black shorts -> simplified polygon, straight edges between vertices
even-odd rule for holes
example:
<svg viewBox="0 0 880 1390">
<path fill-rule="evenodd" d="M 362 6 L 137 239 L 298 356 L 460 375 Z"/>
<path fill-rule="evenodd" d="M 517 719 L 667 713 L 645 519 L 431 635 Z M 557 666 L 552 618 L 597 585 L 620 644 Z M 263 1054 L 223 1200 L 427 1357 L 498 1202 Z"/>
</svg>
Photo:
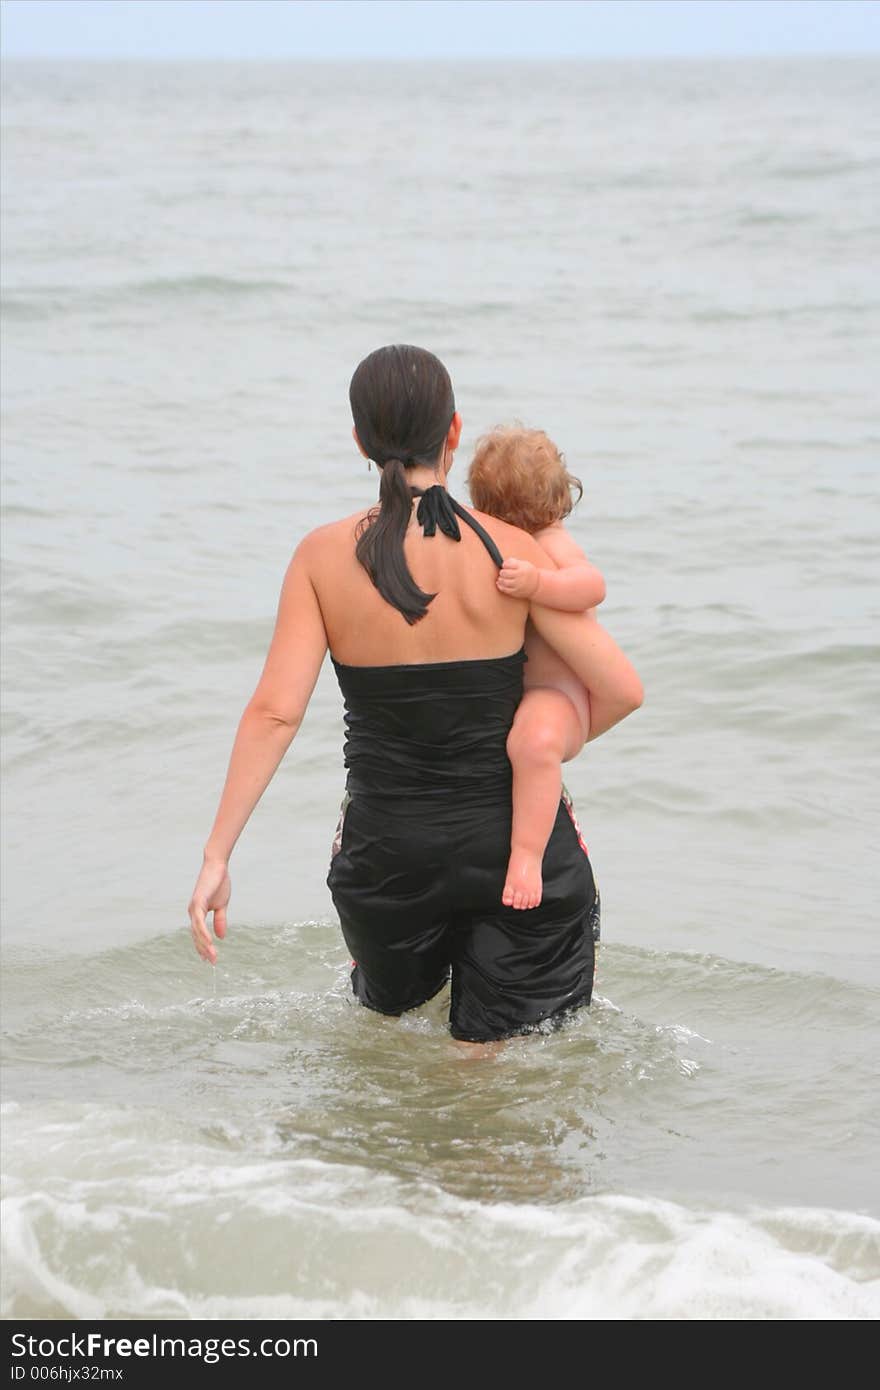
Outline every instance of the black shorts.
<svg viewBox="0 0 880 1390">
<path fill-rule="evenodd" d="M 599 929 L 599 899 L 590 863 L 567 796 L 561 802 L 543 863 L 543 899 L 536 909 L 518 912 L 501 904 L 510 841 L 511 803 L 491 805 L 425 798 L 391 801 L 355 792 L 344 805 L 327 880 L 354 963 L 351 977 L 354 993 L 362 1004 L 385 1015 L 399 1015 L 433 998 L 451 976 L 450 1030 L 454 1038 L 484 1042 L 522 1033 L 590 1002 Z"/>
</svg>

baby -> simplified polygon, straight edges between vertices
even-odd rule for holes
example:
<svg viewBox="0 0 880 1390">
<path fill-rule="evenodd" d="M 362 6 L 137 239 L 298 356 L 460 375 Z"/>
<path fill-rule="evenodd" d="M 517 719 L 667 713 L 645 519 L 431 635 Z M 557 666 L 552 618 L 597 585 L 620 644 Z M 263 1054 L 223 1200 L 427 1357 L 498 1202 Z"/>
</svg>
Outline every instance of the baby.
<svg viewBox="0 0 880 1390">
<path fill-rule="evenodd" d="M 530 561 L 506 559 L 497 581 L 501 592 L 557 609 L 588 612 L 605 597 L 605 581 L 564 528 L 562 522 L 582 494 L 581 483 L 567 472 L 562 455 L 543 431 L 520 428 L 499 428 L 478 441 L 467 479 L 475 508 L 528 531 L 555 564 L 556 570 L 537 569 Z M 503 904 L 516 909 L 534 909 L 542 899 L 542 859 L 557 816 L 562 787 L 561 764 L 577 755 L 590 735 L 590 708 L 588 692 L 572 671 L 529 623 L 526 635 L 525 691 L 506 743 L 513 772 L 513 812 L 510 856 L 502 898 Z"/>
</svg>

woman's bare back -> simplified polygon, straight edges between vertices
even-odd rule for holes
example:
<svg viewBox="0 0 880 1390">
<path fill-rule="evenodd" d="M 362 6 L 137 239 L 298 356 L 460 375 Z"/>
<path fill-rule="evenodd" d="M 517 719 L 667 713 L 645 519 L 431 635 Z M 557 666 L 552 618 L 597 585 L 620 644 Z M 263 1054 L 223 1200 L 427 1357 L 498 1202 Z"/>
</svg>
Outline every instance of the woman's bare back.
<svg viewBox="0 0 880 1390">
<path fill-rule="evenodd" d="M 302 543 L 309 574 L 321 610 L 331 652 L 337 661 L 349 665 L 391 665 L 493 658 L 519 650 L 524 640 L 528 603 L 501 594 L 496 587 L 497 568 L 481 539 L 465 524 L 458 542 L 440 532 L 427 538 L 416 521 L 416 503 L 403 547 L 412 577 L 424 592 L 436 594 L 423 620 L 411 625 L 381 596 L 355 555 L 356 532 L 366 513 L 361 512 L 317 529 Z M 483 514 L 471 511 L 505 555 L 513 550 L 536 563 L 550 564 L 538 545 L 518 529 Z"/>
</svg>

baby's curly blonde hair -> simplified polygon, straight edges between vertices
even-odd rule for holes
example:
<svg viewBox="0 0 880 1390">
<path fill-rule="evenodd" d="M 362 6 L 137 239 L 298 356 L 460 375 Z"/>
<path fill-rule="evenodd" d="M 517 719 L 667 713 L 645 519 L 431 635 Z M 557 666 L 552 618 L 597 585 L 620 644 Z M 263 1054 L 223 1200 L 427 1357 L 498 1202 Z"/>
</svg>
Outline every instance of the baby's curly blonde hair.
<svg viewBox="0 0 880 1390">
<path fill-rule="evenodd" d="M 517 426 L 496 427 L 478 440 L 468 475 L 470 494 L 476 508 L 533 534 L 567 516 L 583 493 L 581 482 L 567 471 L 563 456 L 544 431 Z M 572 496 L 572 489 L 577 489 L 577 497 Z"/>
</svg>

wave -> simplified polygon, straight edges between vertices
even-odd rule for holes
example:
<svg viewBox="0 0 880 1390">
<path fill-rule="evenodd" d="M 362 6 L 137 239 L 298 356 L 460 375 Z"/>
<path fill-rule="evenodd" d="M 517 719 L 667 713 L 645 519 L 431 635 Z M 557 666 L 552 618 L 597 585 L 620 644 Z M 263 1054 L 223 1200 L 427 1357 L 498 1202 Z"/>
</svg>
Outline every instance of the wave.
<svg viewBox="0 0 880 1390">
<path fill-rule="evenodd" d="M 880 1313 L 880 1222 L 856 1212 L 786 1206 L 745 1208 L 685 1204 L 643 1194 L 605 1193 L 553 1206 L 472 1201 L 449 1194 L 427 1180 L 417 1182 L 343 1163 L 290 1159 L 253 1136 L 251 1150 L 235 1159 L 202 1136 L 172 1137 L 161 1113 L 111 1115 L 95 1111 L 46 1115 L 27 1137 L 41 1158 L 36 1172 L 9 1181 L 3 1203 L 4 1318 L 238 1318 L 559 1320 L 869 1319 Z"/>
<path fill-rule="evenodd" d="M 796 182 L 840 177 L 854 174 L 873 173 L 880 169 L 880 161 L 875 158 L 849 158 L 830 155 L 828 156 L 770 165 L 763 172 L 764 179 L 768 181 L 777 179 L 784 182 Z"/>
<path fill-rule="evenodd" d="M 239 1030 L 237 1035 L 268 1039 L 279 1032 L 289 1037 L 291 1007 L 316 1009 L 322 1021 L 347 999 L 347 960 L 336 923 L 310 921 L 281 927 L 236 925 L 234 977 L 219 965 L 207 981 L 205 967 L 192 956 L 188 933 L 183 929 L 95 953 L 57 954 L 48 947 L 6 946 L 3 977 L 6 1058 L 27 1054 L 33 1044 L 74 1057 L 102 1036 L 102 1029 L 117 1027 L 136 1053 L 142 1031 L 159 1022 L 166 1030 L 179 1028 L 182 1043 L 202 1012 Z M 879 989 L 817 971 L 784 970 L 701 952 L 665 951 L 616 942 L 602 945 L 602 973 L 611 980 L 614 995 L 686 999 L 692 1014 L 717 1006 L 718 1000 L 736 1001 L 759 1012 L 763 1025 L 834 1014 L 853 1029 L 876 1022 Z M 278 959 L 296 954 L 298 982 L 267 988 L 267 980 L 278 977 Z M 617 1006 L 597 995 L 598 1008 Z M 46 1031 L 51 1019 L 57 1040 Z"/>
<path fill-rule="evenodd" d="M 11 943 L 5 946 L 3 980 L 17 976 L 16 990 L 43 979 L 48 968 L 57 973 L 57 981 L 67 989 L 89 982 L 91 995 L 111 984 L 144 984 L 143 959 L 145 943 L 141 940 L 96 951 L 57 951 L 44 944 L 23 946 Z M 756 979 L 784 979 L 799 988 L 809 981 L 821 982 L 823 988 L 840 981 L 824 975 L 795 970 L 782 972 L 762 965 L 699 952 L 675 951 L 664 952 L 645 947 L 617 942 L 602 948 L 614 951 L 621 969 L 648 970 L 653 977 L 663 962 L 670 971 L 687 972 L 690 984 L 694 973 L 746 973 Z M 320 952 L 337 943 L 335 922 L 308 920 L 293 923 L 256 925 L 239 922 L 234 930 L 242 968 L 259 972 L 276 960 L 279 952 L 300 944 Z M 164 930 L 151 937 L 148 943 L 150 954 L 149 985 L 162 987 L 179 980 L 181 932 Z"/>
<path fill-rule="evenodd" d="M 692 310 L 684 316 L 691 322 L 712 325 L 732 323 L 783 322 L 841 315 L 872 317 L 877 313 L 877 304 L 866 297 L 865 299 L 794 305 L 782 305 L 764 308 L 734 309 L 716 305 Z"/>
<path fill-rule="evenodd" d="M 216 299 L 259 297 L 265 295 L 300 293 L 300 288 L 292 281 L 274 278 L 225 276 L 205 274 L 184 274 L 176 276 L 152 277 L 87 288 L 72 284 L 48 284 L 28 286 L 26 290 L 6 291 L 0 299 L 0 311 L 7 319 L 25 321 L 45 318 L 62 312 L 93 309 L 134 302 L 161 302 L 182 300 L 188 297 Z"/>
</svg>

